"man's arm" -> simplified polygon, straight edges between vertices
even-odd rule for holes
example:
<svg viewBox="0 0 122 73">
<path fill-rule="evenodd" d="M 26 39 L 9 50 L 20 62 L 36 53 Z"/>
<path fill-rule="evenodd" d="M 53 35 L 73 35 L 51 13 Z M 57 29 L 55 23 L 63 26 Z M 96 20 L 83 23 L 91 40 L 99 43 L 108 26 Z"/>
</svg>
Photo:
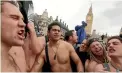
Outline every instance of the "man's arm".
<svg viewBox="0 0 122 73">
<path fill-rule="evenodd" d="M 79 72 L 83 72 L 84 71 L 82 63 L 80 59 L 74 49 L 72 45 L 68 43 L 68 47 L 67 45 L 68 49 L 69 47 L 71 59 L 74 61 L 77 67 L 77 71 Z"/>
<path fill-rule="evenodd" d="M 29 31 L 30 45 L 29 45 L 34 54 L 40 54 L 38 53 L 42 52 L 44 44 L 45 44 L 45 38 L 43 37 L 37 37 L 36 34 L 34 27 L 34 24 L 28 24 Z"/>
<path fill-rule="evenodd" d="M 31 72 L 39 72 L 40 71 L 41 73 L 42 69 L 42 68 L 44 64 L 44 49 L 42 53 L 41 54 L 41 55 L 38 56 L 32 68 L 31 67 Z"/>
<path fill-rule="evenodd" d="M 85 70 L 87 73 L 88 69 L 87 71 L 89 63 L 89 62 L 88 58 L 85 63 Z"/>
<path fill-rule="evenodd" d="M 32 66 L 34 63 L 35 57 L 41 53 L 45 45 L 44 46 L 45 42 L 45 38 L 43 37 L 37 37 L 35 32 L 34 25 L 35 24 L 28 24 L 28 26 L 27 26 L 29 29 L 29 33 L 27 33 L 27 36 L 24 42 L 23 49 L 24 49 L 26 61 L 28 66 L 31 67 L 32 67 Z M 31 54 L 31 55 L 30 56 L 30 54 Z M 31 58 L 32 58 L 32 59 L 31 60 Z"/>
</svg>

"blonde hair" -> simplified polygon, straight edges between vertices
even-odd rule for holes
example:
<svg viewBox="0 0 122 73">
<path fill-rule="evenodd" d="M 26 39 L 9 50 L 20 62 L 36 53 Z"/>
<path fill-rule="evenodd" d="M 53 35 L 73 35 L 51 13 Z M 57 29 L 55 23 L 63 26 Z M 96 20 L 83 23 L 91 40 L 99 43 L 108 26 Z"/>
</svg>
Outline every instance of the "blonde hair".
<svg viewBox="0 0 122 73">
<path fill-rule="evenodd" d="M 103 48 L 103 52 L 104 64 L 105 62 L 108 63 L 109 61 L 107 57 L 107 53 L 105 47 L 105 45 L 103 45 L 103 42 L 100 42 L 98 41 L 101 45 Z M 91 59 L 97 62 L 98 63 L 103 63 L 103 62 L 97 59 L 91 50 L 89 46 L 88 51 L 90 56 L 90 60 Z"/>
</svg>

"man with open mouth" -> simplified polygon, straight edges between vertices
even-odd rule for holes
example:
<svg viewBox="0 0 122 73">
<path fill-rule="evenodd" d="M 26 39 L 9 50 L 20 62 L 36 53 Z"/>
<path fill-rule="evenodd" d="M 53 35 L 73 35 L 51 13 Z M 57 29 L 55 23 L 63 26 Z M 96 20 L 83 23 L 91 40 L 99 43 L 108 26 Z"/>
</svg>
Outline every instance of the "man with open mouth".
<svg viewBox="0 0 122 73">
<path fill-rule="evenodd" d="M 90 72 L 94 72 L 94 69 L 97 64 L 107 63 L 108 61 L 108 59 L 107 54 L 105 49 L 105 45 L 102 45 L 104 44 L 100 41 L 99 40 L 98 38 L 92 38 L 88 40 L 87 46 L 90 57 L 90 60 L 87 60 L 85 65 L 86 69 L 86 71 Z"/>
<path fill-rule="evenodd" d="M 109 38 L 107 42 L 107 46 L 108 54 L 111 59 L 109 63 L 108 62 L 108 66 L 104 66 L 103 64 L 100 64 L 96 66 L 95 71 L 100 72 L 106 72 L 104 71 L 113 72 L 121 72 L 122 70 L 122 38 L 119 36 L 113 36 Z"/>
<path fill-rule="evenodd" d="M 9 55 L 8 52 L 11 48 L 13 46 L 22 46 L 24 43 L 25 35 L 24 37 L 25 29 L 25 23 L 22 21 L 24 20 L 23 16 L 19 10 L 19 7 L 16 1 L 9 1 L 5 0 L 7 1 L 1 1 L 1 69 L 2 67 L 1 71 L 4 72 L 15 72 L 20 71 L 19 67 L 18 67 Z"/>
</svg>

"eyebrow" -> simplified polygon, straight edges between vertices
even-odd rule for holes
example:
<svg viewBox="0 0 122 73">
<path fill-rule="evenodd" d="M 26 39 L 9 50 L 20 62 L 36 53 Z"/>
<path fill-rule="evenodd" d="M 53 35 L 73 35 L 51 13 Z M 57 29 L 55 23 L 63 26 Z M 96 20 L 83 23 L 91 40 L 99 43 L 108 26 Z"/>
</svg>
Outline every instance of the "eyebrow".
<svg viewBox="0 0 122 73">
<path fill-rule="evenodd" d="M 120 43 L 116 41 L 112 42 L 110 43 Z M 109 42 L 108 44 L 110 44 Z"/>
<path fill-rule="evenodd" d="M 10 14 L 10 16 L 16 16 L 22 19 L 23 20 L 24 20 L 23 16 L 20 16 L 16 14 Z"/>
<path fill-rule="evenodd" d="M 51 29 L 54 30 L 59 30 L 60 32 L 60 29 Z"/>
</svg>

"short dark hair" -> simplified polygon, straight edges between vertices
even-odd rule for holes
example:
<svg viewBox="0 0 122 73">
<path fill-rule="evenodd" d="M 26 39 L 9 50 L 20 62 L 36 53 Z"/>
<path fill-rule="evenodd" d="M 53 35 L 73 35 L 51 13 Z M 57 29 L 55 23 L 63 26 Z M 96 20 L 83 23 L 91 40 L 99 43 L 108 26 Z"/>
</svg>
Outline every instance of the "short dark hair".
<svg viewBox="0 0 122 73">
<path fill-rule="evenodd" d="M 65 35 L 65 40 L 68 41 L 70 36 L 72 36 L 74 31 L 75 30 L 70 30 L 66 32 Z"/>
<path fill-rule="evenodd" d="M 112 39 L 118 39 L 122 44 L 122 38 L 119 36 L 114 36 L 110 37 L 107 41 L 107 43 Z"/>
<path fill-rule="evenodd" d="M 52 23 L 48 25 L 48 31 L 50 31 L 51 30 L 53 26 L 59 26 L 61 29 L 61 24 L 59 22 L 55 21 L 53 22 Z"/>
<path fill-rule="evenodd" d="M 1 12 L 3 12 L 2 4 L 3 6 L 4 4 L 5 3 L 9 3 L 19 8 L 19 5 L 17 1 L 14 1 L 10 0 L 12 1 L 7 1 L 1 0 L 0 2 L 1 8 Z"/>
</svg>

